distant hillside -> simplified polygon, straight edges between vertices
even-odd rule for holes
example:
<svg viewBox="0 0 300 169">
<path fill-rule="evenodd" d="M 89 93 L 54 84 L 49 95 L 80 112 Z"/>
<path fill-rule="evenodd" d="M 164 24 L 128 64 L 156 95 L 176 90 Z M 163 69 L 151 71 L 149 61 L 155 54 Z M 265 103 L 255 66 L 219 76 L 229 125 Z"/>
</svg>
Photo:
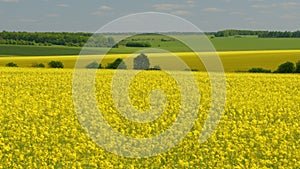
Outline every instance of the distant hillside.
<svg viewBox="0 0 300 169">
<path fill-rule="evenodd" d="M 291 32 L 289 31 L 283 31 L 285 32 L 277 31 L 261 31 L 243 30 L 221 30 L 223 31 L 219 31 L 215 33 L 214 32 L 215 37 L 222 37 L 239 36 L 254 36 L 254 35 L 259 37 L 260 38 L 300 38 L 300 31 Z"/>
</svg>

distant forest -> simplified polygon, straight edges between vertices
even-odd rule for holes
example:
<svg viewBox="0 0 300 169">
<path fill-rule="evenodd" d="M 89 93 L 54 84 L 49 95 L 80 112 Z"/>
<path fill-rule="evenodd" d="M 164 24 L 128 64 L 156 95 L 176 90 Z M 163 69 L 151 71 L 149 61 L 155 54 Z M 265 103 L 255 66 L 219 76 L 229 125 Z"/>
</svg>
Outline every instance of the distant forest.
<svg viewBox="0 0 300 169">
<path fill-rule="evenodd" d="M 58 32 L 14 32 L 2 31 L 0 34 L 0 44 L 19 45 L 28 45 L 49 46 L 56 45 L 78 47 L 83 47 L 89 39 L 88 47 L 114 47 L 115 39 L 112 37 L 116 34 L 110 34 L 109 36 L 105 36 L 101 34 L 86 33 L 80 32 L 81 33 Z M 224 31 L 212 32 L 207 32 L 206 34 L 211 36 L 220 37 L 243 36 L 256 36 L 260 38 L 300 38 L 300 31 L 291 32 L 287 31 L 283 32 L 277 31 L 262 31 L 240 30 L 222 30 Z M 167 34 L 177 34 L 186 35 L 196 34 L 192 32 L 181 33 L 177 32 L 171 33 L 171 32 Z M 148 35 L 151 36 L 151 34 Z"/>
<path fill-rule="evenodd" d="M 113 38 L 111 37 L 106 37 L 100 34 L 93 35 L 92 33 L 79 33 L 57 32 L 12 32 L 2 31 L 4 32 L 0 32 L 0 44 L 23 45 L 35 45 L 46 46 L 59 45 L 66 46 L 81 47 L 85 45 L 88 40 L 89 40 L 88 47 L 111 47 L 113 46 L 115 42 Z M 91 39 L 89 38 L 92 37 Z"/>
<path fill-rule="evenodd" d="M 300 38 L 300 31 L 291 32 L 289 31 L 283 31 L 285 32 L 277 31 L 260 31 L 242 30 L 222 30 L 224 31 L 219 31 L 215 33 L 214 34 L 215 37 L 222 37 L 239 36 L 257 36 L 260 38 Z"/>
</svg>

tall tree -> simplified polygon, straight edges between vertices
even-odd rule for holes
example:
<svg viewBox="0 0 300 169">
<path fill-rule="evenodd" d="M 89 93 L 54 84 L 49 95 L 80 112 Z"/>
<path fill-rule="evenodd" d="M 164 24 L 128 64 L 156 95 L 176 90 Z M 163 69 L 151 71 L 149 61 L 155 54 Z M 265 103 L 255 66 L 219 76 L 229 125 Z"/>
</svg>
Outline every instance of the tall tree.
<svg viewBox="0 0 300 169">
<path fill-rule="evenodd" d="M 150 65 L 150 62 L 148 58 L 145 54 L 141 53 L 143 54 L 141 54 L 135 58 L 134 59 L 134 69 L 137 70 L 144 70 L 149 69 Z"/>
<path fill-rule="evenodd" d="M 295 72 L 295 68 L 294 63 L 290 62 L 286 62 L 286 63 L 281 64 L 275 72 L 276 73 L 293 73 Z"/>
</svg>

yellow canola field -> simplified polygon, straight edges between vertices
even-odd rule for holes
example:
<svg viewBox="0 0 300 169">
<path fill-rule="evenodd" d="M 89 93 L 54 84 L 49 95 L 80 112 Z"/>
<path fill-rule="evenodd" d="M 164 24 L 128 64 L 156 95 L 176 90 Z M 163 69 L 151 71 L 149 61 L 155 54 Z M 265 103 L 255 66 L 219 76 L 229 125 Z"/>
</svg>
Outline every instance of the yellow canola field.
<svg viewBox="0 0 300 169">
<path fill-rule="evenodd" d="M 72 94 L 72 81 L 73 69 L 61 69 L 0 68 L 0 168 L 300 168 L 300 162 L 300 94 L 299 75 L 287 74 L 283 75 L 271 74 L 226 74 L 227 82 L 227 95 L 225 111 L 215 132 L 206 142 L 200 144 L 198 140 L 210 106 L 210 89 L 209 80 L 206 73 L 194 73 L 201 93 L 201 100 L 198 117 L 193 128 L 179 144 L 163 154 L 147 158 L 125 158 L 106 151 L 91 140 L 81 127 L 73 107 Z M 159 71 L 148 71 L 139 73 L 130 85 L 130 97 L 134 106 L 138 109 L 144 110 L 149 108 L 149 101 L 147 97 L 151 89 L 158 88 L 165 91 L 166 97 L 170 99 L 162 116 L 156 120 L 147 124 L 133 123 L 121 116 L 114 107 L 111 97 L 111 81 L 115 71 L 101 70 L 96 73 L 96 93 L 98 105 L 103 112 L 103 116 L 114 129 L 122 134 L 139 138 L 150 137 L 163 132 L 170 127 L 176 118 L 176 112 L 180 106 L 179 91 L 175 81 L 166 74 Z M 180 76 L 187 72 L 177 72 Z"/>
<path fill-rule="evenodd" d="M 267 50 L 265 51 L 233 51 L 221 52 L 213 53 L 219 55 L 224 67 L 226 72 L 245 71 L 250 69 L 259 67 L 272 70 L 276 70 L 279 65 L 285 62 L 290 61 L 295 63 L 300 60 L 300 50 Z M 58 60 L 63 62 L 65 68 L 73 68 L 79 56 L 21 56 L 13 56 L 9 57 L 0 57 L 0 66 L 5 66 L 8 62 L 13 62 L 17 64 L 21 67 L 30 67 L 34 64 L 40 63 L 44 63 L 46 65 L 53 60 Z M 201 61 L 195 53 L 188 52 L 182 53 L 176 53 L 170 54 L 177 56 L 183 60 L 191 69 L 197 69 L 201 71 L 207 71 Z M 130 54 L 107 54 L 103 59 L 101 65 L 105 66 L 109 63 L 113 62 L 117 58 L 125 58 L 129 56 L 135 57 L 137 54 L 134 55 Z M 150 57 L 167 57 L 171 55 L 167 53 L 150 53 L 146 55 Z M 200 57 L 204 57 L 212 55 L 212 53 L 205 52 L 198 53 Z M 90 62 L 97 60 L 102 57 L 93 55 L 89 57 Z"/>
</svg>

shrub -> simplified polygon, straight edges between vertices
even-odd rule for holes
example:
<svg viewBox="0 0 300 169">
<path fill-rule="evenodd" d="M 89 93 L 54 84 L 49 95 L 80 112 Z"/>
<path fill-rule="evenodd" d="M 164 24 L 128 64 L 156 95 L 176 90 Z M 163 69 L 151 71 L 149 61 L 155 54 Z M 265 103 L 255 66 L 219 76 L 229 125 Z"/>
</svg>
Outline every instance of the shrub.
<svg viewBox="0 0 300 169">
<path fill-rule="evenodd" d="M 290 62 L 286 62 L 286 63 L 281 64 L 278 68 L 274 73 L 291 73 L 295 72 L 295 67 L 294 63 Z"/>
<path fill-rule="evenodd" d="M 242 70 L 238 69 L 238 70 L 233 71 L 236 73 L 245 73 L 250 71 Z"/>
<path fill-rule="evenodd" d="M 62 62 L 60 61 L 52 61 L 47 64 L 52 68 L 64 68 L 64 66 Z"/>
<path fill-rule="evenodd" d="M 156 70 L 161 70 L 161 67 L 158 65 L 156 65 L 152 68 Z"/>
<path fill-rule="evenodd" d="M 18 65 L 12 62 L 8 63 L 5 65 L 8 67 L 18 67 Z"/>
<path fill-rule="evenodd" d="M 127 67 L 125 63 L 122 59 L 119 58 L 117 59 L 112 63 L 110 63 L 105 67 L 108 69 L 127 69 Z"/>
<path fill-rule="evenodd" d="M 253 68 L 249 70 L 248 71 L 248 72 L 253 73 L 271 73 L 271 70 L 269 70 L 261 68 Z"/>
<path fill-rule="evenodd" d="M 126 45 L 126 47 L 151 47 L 151 44 L 148 42 L 127 42 Z"/>
<path fill-rule="evenodd" d="M 192 68 L 191 71 L 198 71 L 200 70 L 196 69 Z"/>
<path fill-rule="evenodd" d="M 98 69 L 99 68 L 99 64 L 95 61 L 91 63 L 86 66 L 86 68 L 91 69 Z"/>
<path fill-rule="evenodd" d="M 187 68 L 183 70 L 186 71 L 195 71 L 196 72 L 200 70 L 193 68 L 189 69 L 191 68 Z"/>
<path fill-rule="evenodd" d="M 296 64 L 295 74 L 296 73 L 300 73 L 300 59 Z"/>
<path fill-rule="evenodd" d="M 155 66 L 148 69 L 146 70 L 161 70 L 161 69 L 159 65 L 155 65 Z"/>
<path fill-rule="evenodd" d="M 32 67 L 43 68 L 46 66 L 42 63 L 36 64 L 38 63 L 34 64 L 33 63 Z"/>
</svg>

